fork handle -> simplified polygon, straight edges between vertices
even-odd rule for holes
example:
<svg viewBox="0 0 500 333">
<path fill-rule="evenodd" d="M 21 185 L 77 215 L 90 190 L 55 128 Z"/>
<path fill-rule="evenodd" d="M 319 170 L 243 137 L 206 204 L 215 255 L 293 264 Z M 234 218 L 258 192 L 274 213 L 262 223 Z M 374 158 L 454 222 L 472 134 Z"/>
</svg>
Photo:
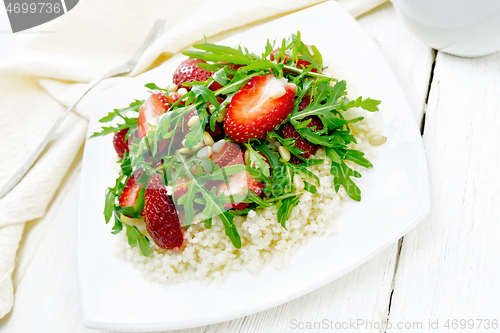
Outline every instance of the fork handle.
<svg viewBox="0 0 500 333">
<path fill-rule="evenodd" d="M 49 132 L 28 159 L 6 184 L 0 192 L 0 200 L 15 187 L 23 178 L 26 174 L 31 168 L 35 162 L 44 150 L 54 135 L 56 131 L 62 122 L 69 113 L 76 105 L 91 89 L 105 78 L 106 78 L 106 74 L 88 83 L 84 90 L 81 94 L 61 115 L 57 121 Z"/>
</svg>

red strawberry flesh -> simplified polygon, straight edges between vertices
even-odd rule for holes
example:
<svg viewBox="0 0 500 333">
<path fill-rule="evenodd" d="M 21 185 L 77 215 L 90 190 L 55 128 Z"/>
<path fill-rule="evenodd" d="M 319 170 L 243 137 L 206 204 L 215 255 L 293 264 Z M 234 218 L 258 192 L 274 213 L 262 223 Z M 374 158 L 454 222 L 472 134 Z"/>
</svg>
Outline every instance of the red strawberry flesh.
<svg viewBox="0 0 500 333">
<path fill-rule="evenodd" d="M 139 109 L 138 125 L 139 131 L 139 139 L 147 135 L 151 128 L 150 125 L 156 125 L 159 117 L 168 110 L 169 104 L 165 95 L 159 91 L 154 91 L 151 95 Z"/>
<path fill-rule="evenodd" d="M 215 164 L 220 167 L 224 167 L 230 165 L 243 164 L 243 156 L 240 146 L 234 143 L 227 142 L 223 148 L 220 152 L 213 153 L 211 157 Z"/>
<path fill-rule="evenodd" d="M 229 105 L 224 124 L 225 133 L 230 137 L 233 142 L 240 143 L 247 142 L 251 139 L 260 139 L 265 137 L 267 133 L 283 122 L 292 111 L 294 101 L 296 86 L 292 83 L 288 83 L 286 79 L 278 79 L 273 75 L 252 77 L 233 97 Z M 276 90 L 281 88 L 285 88 L 285 94 L 277 98 L 271 98 Z"/>
<path fill-rule="evenodd" d="M 239 194 L 240 195 L 245 195 L 242 189 L 245 188 L 249 190 L 262 197 L 263 193 L 262 189 L 265 188 L 265 185 L 252 177 L 246 170 L 230 176 L 229 183 L 223 183 L 218 186 L 216 192 L 217 196 L 223 193 L 227 196 Z M 236 202 L 225 204 L 225 208 L 244 209 L 250 205 L 250 203 Z"/>
<path fill-rule="evenodd" d="M 205 61 L 198 59 L 188 59 L 182 62 L 175 71 L 173 79 L 173 83 L 179 87 L 183 87 L 183 82 L 192 82 L 194 81 L 203 82 L 213 75 L 213 73 L 209 71 L 202 69 L 197 65 L 201 63 L 205 63 Z M 211 84 L 211 88 L 217 83 L 215 82 Z M 190 91 L 191 87 L 184 87 Z"/>
<path fill-rule="evenodd" d="M 306 139 L 301 137 L 299 133 L 295 129 L 291 123 L 287 123 L 279 130 L 284 138 L 292 138 L 297 139 L 294 146 L 304 151 L 304 153 L 300 154 L 301 157 L 306 159 L 317 152 L 319 146 L 310 142 Z M 313 131 L 317 131 L 323 129 L 323 125 L 320 119 L 316 116 L 309 117 L 304 117 L 303 121 L 311 120 L 307 127 L 312 128 Z M 291 162 L 295 164 L 299 164 L 303 161 L 296 156 L 292 156 Z"/>
<path fill-rule="evenodd" d="M 125 151 L 129 152 L 129 149 L 128 144 L 125 140 L 126 135 L 129 129 L 128 128 L 119 131 L 114 134 L 113 139 L 113 145 L 120 159 L 123 158 Z"/>
<path fill-rule="evenodd" d="M 147 230 L 154 242 L 161 248 L 168 249 L 172 249 L 181 247 L 183 243 L 183 235 L 179 218 L 176 210 L 171 198 L 167 193 L 167 189 L 162 180 L 158 174 L 154 174 L 151 178 L 145 192 L 145 222 Z"/>
<path fill-rule="evenodd" d="M 138 183 L 135 181 L 135 177 L 132 175 L 127 181 L 127 182 L 123 191 L 119 199 L 119 203 L 121 207 L 135 206 L 137 199 L 142 188 L 142 184 Z"/>
</svg>

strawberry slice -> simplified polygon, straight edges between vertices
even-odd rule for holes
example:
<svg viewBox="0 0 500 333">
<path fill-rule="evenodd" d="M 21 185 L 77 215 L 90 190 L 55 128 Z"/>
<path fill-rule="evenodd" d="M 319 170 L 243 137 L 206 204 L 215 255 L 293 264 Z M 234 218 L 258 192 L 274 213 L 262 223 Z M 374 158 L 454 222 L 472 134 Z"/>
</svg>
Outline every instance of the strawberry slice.
<svg viewBox="0 0 500 333">
<path fill-rule="evenodd" d="M 285 78 L 279 79 L 272 75 L 252 77 L 233 97 L 229 105 L 224 123 L 224 127 L 226 134 L 230 137 L 233 142 L 240 143 L 247 142 L 251 139 L 260 139 L 265 137 L 267 133 L 283 122 L 292 111 L 294 102 L 296 85 L 288 82 Z M 281 97 L 271 98 L 276 96 L 276 92 L 284 89 L 284 93 Z"/>
<path fill-rule="evenodd" d="M 125 142 L 125 138 L 127 133 L 129 129 L 127 128 L 126 128 L 115 133 L 113 137 L 113 145 L 120 159 L 123 158 L 125 151 L 129 153 L 129 147 L 127 142 Z"/>
<path fill-rule="evenodd" d="M 151 95 L 139 109 L 138 126 L 139 131 L 138 132 L 139 138 L 144 138 L 150 130 L 150 125 L 156 125 L 158 117 L 169 109 L 169 104 L 165 95 L 159 91 L 154 91 Z"/>
<path fill-rule="evenodd" d="M 310 142 L 306 139 L 301 137 L 301 135 L 296 131 L 294 126 L 290 123 L 286 123 L 280 130 L 281 135 L 285 138 L 292 138 L 296 139 L 295 146 L 296 147 L 304 151 L 300 156 L 306 159 L 315 154 L 320 146 L 317 145 Z M 312 128 L 313 132 L 323 129 L 323 125 L 319 117 L 315 116 L 309 116 L 311 117 L 306 117 L 301 121 L 306 121 L 311 119 L 310 123 L 306 126 Z M 293 154 L 290 162 L 297 165 L 302 163 L 303 161 L 294 155 Z"/>
<path fill-rule="evenodd" d="M 146 228 L 151 237 L 158 246 L 165 249 L 172 249 L 181 247 L 183 243 L 183 235 L 179 218 L 176 210 L 171 198 L 167 193 L 167 189 L 161 178 L 158 174 L 154 174 L 151 178 L 145 192 L 145 220 Z"/>
<path fill-rule="evenodd" d="M 188 190 L 188 185 L 190 182 L 190 181 L 189 177 L 179 177 L 175 185 L 174 196 L 174 200 L 177 202 Z"/>
<path fill-rule="evenodd" d="M 120 206 L 124 207 L 131 206 L 135 206 L 137 199 L 142 188 L 142 184 L 136 182 L 134 175 L 132 175 L 127 181 L 127 182 L 123 191 L 119 199 L 119 202 Z"/>
<path fill-rule="evenodd" d="M 242 189 L 245 188 L 253 192 L 261 197 L 264 195 L 262 189 L 265 188 L 265 184 L 262 183 L 252 177 L 249 172 L 245 170 L 229 177 L 229 183 L 223 183 L 218 186 L 216 190 L 216 195 L 223 193 L 227 196 L 239 194 L 240 195 L 245 195 Z M 232 208 L 240 210 L 248 207 L 251 203 L 244 203 L 240 202 L 238 203 L 229 203 L 224 206 L 227 208 Z"/>
<path fill-rule="evenodd" d="M 240 146 L 234 143 L 226 142 L 223 148 L 220 152 L 213 153 L 211 157 L 215 164 L 222 168 L 223 167 L 230 165 L 243 164 L 243 156 Z"/>
</svg>

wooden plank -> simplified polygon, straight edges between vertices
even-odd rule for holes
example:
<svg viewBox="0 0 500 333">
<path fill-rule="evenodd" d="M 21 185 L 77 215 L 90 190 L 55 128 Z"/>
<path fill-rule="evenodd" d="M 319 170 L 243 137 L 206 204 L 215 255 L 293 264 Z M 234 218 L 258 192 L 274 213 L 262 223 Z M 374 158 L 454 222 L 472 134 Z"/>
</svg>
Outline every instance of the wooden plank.
<svg viewBox="0 0 500 333">
<path fill-rule="evenodd" d="M 429 320 L 439 320 L 439 331 L 445 331 L 444 325 L 447 319 L 500 319 L 500 270 L 498 264 L 500 253 L 499 239 L 500 233 L 499 213 L 500 193 L 500 130 L 500 53 L 481 58 L 467 59 L 439 53 L 437 59 L 428 105 L 425 125 L 424 140 L 429 165 L 431 196 L 431 213 L 429 217 L 405 237 L 398 270 L 389 322 L 423 322 L 424 329 L 428 329 Z M 482 331 L 486 326 L 476 326 L 467 331 Z"/>
</svg>

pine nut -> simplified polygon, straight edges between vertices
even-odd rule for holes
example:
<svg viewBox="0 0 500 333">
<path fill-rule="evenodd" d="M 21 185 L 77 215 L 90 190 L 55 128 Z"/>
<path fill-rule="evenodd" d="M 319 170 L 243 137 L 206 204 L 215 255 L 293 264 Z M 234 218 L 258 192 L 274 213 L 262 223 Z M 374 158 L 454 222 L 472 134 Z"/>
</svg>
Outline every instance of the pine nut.
<svg viewBox="0 0 500 333">
<path fill-rule="evenodd" d="M 291 157 L 290 152 L 286 147 L 282 146 L 281 145 L 278 149 L 279 152 L 283 160 L 287 162 L 289 161 Z"/>
<path fill-rule="evenodd" d="M 173 83 L 169 85 L 168 90 L 168 91 L 172 92 L 176 92 L 178 90 L 178 86 L 175 84 Z"/>
<path fill-rule="evenodd" d="M 373 146 L 377 146 L 382 144 L 386 142 L 387 141 L 387 137 L 379 135 L 374 135 L 369 139 L 369 143 Z"/>
<path fill-rule="evenodd" d="M 193 153 L 193 151 L 186 147 L 181 148 L 179 149 L 179 153 L 186 155 L 194 154 Z"/>
<path fill-rule="evenodd" d="M 203 135 L 203 139 L 205 144 L 208 146 L 212 146 L 214 143 L 214 141 L 210 134 L 206 131 L 205 131 Z"/>
<path fill-rule="evenodd" d="M 203 149 L 202 148 L 206 146 L 201 142 L 199 142 L 193 147 L 193 150 Z"/>
<path fill-rule="evenodd" d="M 227 110 L 228 109 L 225 108 L 221 109 L 217 119 L 217 122 L 221 123 L 224 122 L 225 117 L 227 112 Z"/>
<path fill-rule="evenodd" d="M 305 184 L 301 176 L 297 174 L 295 174 L 293 178 L 293 187 L 297 190 L 301 190 L 305 188 Z"/>
<path fill-rule="evenodd" d="M 208 105 L 208 109 L 211 115 L 215 110 L 217 108 L 214 106 L 216 105 L 210 104 Z"/>
<path fill-rule="evenodd" d="M 227 142 L 223 139 L 219 141 L 215 143 L 214 143 L 212 147 L 214 152 L 218 153 L 218 152 L 222 151 L 226 143 Z"/>
<path fill-rule="evenodd" d="M 199 120 L 199 116 L 194 116 L 190 118 L 187 124 L 190 127 L 194 126 Z"/>
<path fill-rule="evenodd" d="M 187 90 L 186 88 L 180 88 L 177 90 L 177 94 L 181 97 L 189 92 Z"/>
<path fill-rule="evenodd" d="M 195 163 L 194 166 L 193 164 L 190 168 L 190 170 L 194 175 L 198 175 L 197 166 Z"/>
<path fill-rule="evenodd" d="M 249 155 L 249 151 L 247 149 L 244 154 L 244 163 L 247 165 L 249 165 L 250 161 Z"/>
<path fill-rule="evenodd" d="M 197 153 L 197 157 L 200 159 L 205 158 L 209 158 L 212 154 L 212 147 L 208 146 L 207 146 L 203 148 Z"/>
<path fill-rule="evenodd" d="M 285 95 L 286 93 L 286 89 L 283 87 L 279 87 L 272 93 L 271 98 L 272 99 L 276 99 L 281 97 Z"/>
</svg>

